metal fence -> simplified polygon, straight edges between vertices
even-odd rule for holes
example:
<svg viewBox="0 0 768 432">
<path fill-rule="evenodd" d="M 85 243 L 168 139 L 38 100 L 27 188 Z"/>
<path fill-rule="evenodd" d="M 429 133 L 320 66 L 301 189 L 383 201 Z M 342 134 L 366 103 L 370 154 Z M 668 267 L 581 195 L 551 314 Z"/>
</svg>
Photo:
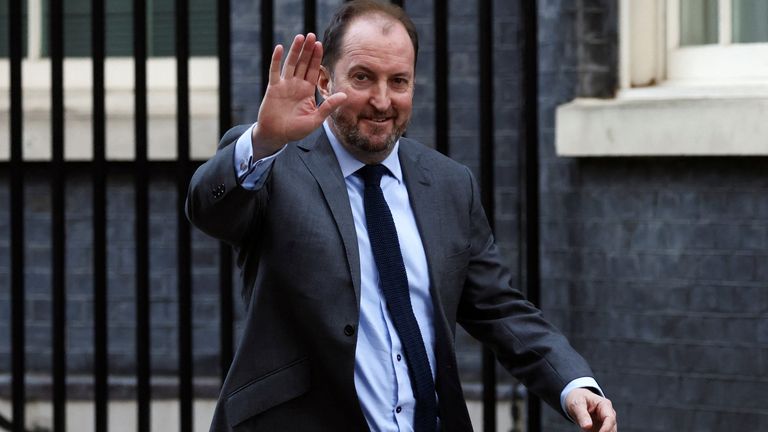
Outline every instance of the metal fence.
<svg viewBox="0 0 768 432">
<path fill-rule="evenodd" d="M 11 374 L 12 424 L 0 425 L 16 432 L 25 431 L 25 319 L 24 186 L 30 176 L 49 179 L 51 191 L 52 251 L 52 381 L 53 431 L 66 430 L 67 374 L 65 332 L 67 319 L 65 186 L 72 173 L 88 173 L 92 183 L 93 229 L 93 384 L 94 422 L 96 431 L 108 430 L 108 385 L 107 266 L 106 185 L 108 172 L 131 175 L 135 194 L 135 261 L 136 379 L 137 427 L 140 432 L 150 430 L 150 388 L 149 241 L 149 179 L 174 172 L 178 199 L 177 241 L 178 349 L 178 390 L 180 430 L 193 431 L 193 401 L 191 263 L 190 227 L 184 216 L 183 203 L 190 175 L 201 162 L 190 157 L 189 69 L 189 0 L 175 0 L 176 106 L 177 158 L 173 161 L 149 160 L 147 141 L 147 0 L 133 0 L 134 120 L 135 159 L 128 161 L 108 160 L 105 149 L 105 0 L 91 0 L 91 51 L 93 82 L 92 160 L 85 161 L 64 160 L 64 88 L 63 84 L 64 36 L 63 0 L 50 0 L 47 34 L 51 69 L 51 160 L 27 161 L 22 155 L 23 122 L 22 73 L 23 43 L 23 0 L 8 0 L 8 32 L 10 76 L 10 160 L 0 162 L 0 174 L 9 175 L 11 334 Z M 538 203 L 536 1 L 520 0 L 521 35 L 525 35 L 521 53 L 524 99 L 520 155 L 521 221 L 536 221 Z M 493 1 L 478 1 L 479 30 L 480 106 L 481 185 L 487 214 L 494 215 Z M 448 2 L 434 1 L 435 58 L 435 135 L 438 151 L 450 154 L 448 91 Z M 219 133 L 231 127 L 230 62 L 230 0 L 217 0 Z M 220 366 L 222 378 L 227 372 L 233 353 L 232 251 L 221 244 L 219 260 L 220 324 Z M 524 285 L 532 301 L 538 302 L 538 224 L 531 223 L 520 226 L 520 240 L 525 272 Z M 496 431 L 495 360 L 487 349 L 483 354 L 483 430 Z M 274 40 L 273 18 L 274 0 L 261 0 L 261 39 L 262 65 L 269 65 Z M 315 31 L 317 0 L 304 0 L 304 30 Z M 529 400 L 528 431 L 540 430 L 538 403 Z M 262 83 L 267 83 L 267 68 L 263 68 Z"/>
</svg>

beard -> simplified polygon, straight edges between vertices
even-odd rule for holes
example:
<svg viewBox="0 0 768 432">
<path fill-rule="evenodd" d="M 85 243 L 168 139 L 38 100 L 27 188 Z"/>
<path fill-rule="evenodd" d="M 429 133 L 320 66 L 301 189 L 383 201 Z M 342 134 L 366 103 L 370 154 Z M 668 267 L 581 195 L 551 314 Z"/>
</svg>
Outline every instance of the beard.
<svg viewBox="0 0 768 432">
<path fill-rule="evenodd" d="M 338 110 L 334 111 L 330 116 L 333 121 L 339 140 L 349 148 L 371 155 L 383 154 L 388 155 L 393 149 L 395 144 L 404 133 L 407 128 L 408 121 L 399 125 L 395 123 L 397 116 L 397 111 L 393 110 L 379 112 L 371 110 L 359 114 L 353 117 L 346 116 Z M 383 118 L 392 119 L 394 126 L 391 132 L 382 138 L 380 138 L 385 132 L 386 125 L 379 126 L 373 125 L 369 122 L 367 126 L 370 131 L 367 135 L 358 126 L 359 120 L 372 119 L 377 118 Z"/>
</svg>

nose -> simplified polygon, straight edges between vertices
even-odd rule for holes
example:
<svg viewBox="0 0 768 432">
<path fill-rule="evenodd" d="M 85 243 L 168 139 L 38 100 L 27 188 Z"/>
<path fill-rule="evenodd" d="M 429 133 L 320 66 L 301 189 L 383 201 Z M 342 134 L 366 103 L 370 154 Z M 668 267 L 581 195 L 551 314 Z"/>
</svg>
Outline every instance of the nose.
<svg viewBox="0 0 768 432">
<path fill-rule="evenodd" d="M 390 108 L 391 102 L 388 86 L 386 82 L 382 82 L 377 85 L 371 87 L 371 93 L 369 101 L 370 104 L 379 111 L 382 112 L 386 111 Z"/>
</svg>

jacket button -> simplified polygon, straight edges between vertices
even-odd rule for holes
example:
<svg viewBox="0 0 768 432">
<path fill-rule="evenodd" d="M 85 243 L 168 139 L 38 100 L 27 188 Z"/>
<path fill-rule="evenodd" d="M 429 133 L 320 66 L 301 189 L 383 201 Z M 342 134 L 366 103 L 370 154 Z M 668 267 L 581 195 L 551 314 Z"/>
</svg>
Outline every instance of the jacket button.
<svg viewBox="0 0 768 432">
<path fill-rule="evenodd" d="M 219 184 L 211 190 L 211 192 L 214 197 L 215 198 L 219 198 L 223 196 L 226 190 L 226 189 L 224 184 Z"/>
<path fill-rule="evenodd" d="M 344 329 L 344 334 L 347 336 L 351 336 L 354 334 L 355 330 L 355 328 L 351 325 L 346 325 Z"/>
</svg>

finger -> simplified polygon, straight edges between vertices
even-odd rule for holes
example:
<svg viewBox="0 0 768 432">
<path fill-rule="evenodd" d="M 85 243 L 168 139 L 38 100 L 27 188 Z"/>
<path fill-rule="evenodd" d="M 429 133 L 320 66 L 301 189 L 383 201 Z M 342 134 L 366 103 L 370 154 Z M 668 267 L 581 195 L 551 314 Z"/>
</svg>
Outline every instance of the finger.
<svg viewBox="0 0 768 432">
<path fill-rule="evenodd" d="M 295 69 L 301 50 L 302 45 L 304 41 L 304 36 L 299 34 L 300 35 L 296 35 L 292 43 L 287 57 L 283 68 L 282 78 L 293 77 Z"/>
<path fill-rule="evenodd" d="M 345 102 L 347 98 L 346 93 L 338 92 L 328 97 L 318 108 L 317 112 L 321 119 L 324 119 L 330 115 L 331 113 Z"/>
<path fill-rule="evenodd" d="M 585 409 L 582 411 L 578 411 L 575 416 L 576 417 L 576 421 L 580 428 L 585 431 L 589 431 L 592 430 L 593 422 L 590 416 Z"/>
<path fill-rule="evenodd" d="M 599 431 L 597 432 L 616 432 L 617 430 L 617 425 L 615 421 L 605 421 Z"/>
<path fill-rule="evenodd" d="M 315 46 L 316 37 L 313 33 L 309 33 L 306 37 L 304 42 L 300 56 L 295 71 L 294 76 L 300 79 L 304 79 L 309 65 L 310 61 L 313 57 Z"/>
<path fill-rule="evenodd" d="M 610 401 L 606 399 L 599 402 L 595 410 L 594 415 L 602 422 L 602 426 L 598 432 L 608 432 L 615 431 L 617 426 L 616 412 L 615 412 Z"/>
<path fill-rule="evenodd" d="M 604 420 L 601 427 L 598 432 L 616 432 L 617 430 L 617 422 L 615 417 L 609 417 Z"/>
<path fill-rule="evenodd" d="M 269 84 L 278 83 L 280 76 L 280 63 L 284 49 L 282 45 L 278 44 L 274 49 L 270 65 L 269 74 Z"/>
<path fill-rule="evenodd" d="M 319 79 L 321 62 L 322 62 L 323 50 L 321 42 L 314 42 L 314 48 L 305 79 L 309 82 L 316 85 Z"/>
<path fill-rule="evenodd" d="M 572 403 L 569 408 L 570 413 L 571 417 L 579 426 L 583 430 L 590 430 L 593 425 L 592 419 L 589 412 L 588 412 L 586 399 L 580 398 Z"/>
</svg>

